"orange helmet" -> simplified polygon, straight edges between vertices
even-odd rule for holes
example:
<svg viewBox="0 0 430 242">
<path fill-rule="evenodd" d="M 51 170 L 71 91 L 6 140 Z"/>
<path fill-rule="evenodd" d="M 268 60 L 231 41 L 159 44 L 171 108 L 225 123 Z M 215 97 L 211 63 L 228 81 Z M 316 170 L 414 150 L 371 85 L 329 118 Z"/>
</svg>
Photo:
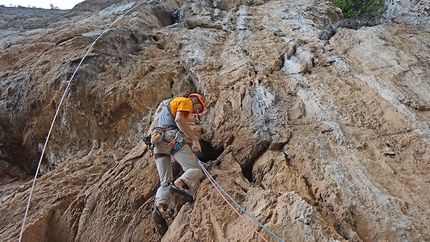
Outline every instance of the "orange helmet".
<svg viewBox="0 0 430 242">
<path fill-rule="evenodd" d="M 202 106 L 202 109 L 200 113 L 203 113 L 206 108 L 206 99 L 201 95 L 197 93 L 192 93 L 190 94 L 189 94 L 188 98 L 194 97 L 197 98 Z"/>
</svg>

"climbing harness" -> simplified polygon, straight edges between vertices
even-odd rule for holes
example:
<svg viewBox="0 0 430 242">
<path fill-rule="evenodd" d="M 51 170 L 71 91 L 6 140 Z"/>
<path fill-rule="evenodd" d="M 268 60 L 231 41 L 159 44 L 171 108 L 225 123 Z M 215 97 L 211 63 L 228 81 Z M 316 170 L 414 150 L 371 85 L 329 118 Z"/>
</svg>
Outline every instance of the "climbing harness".
<svg viewBox="0 0 430 242">
<path fill-rule="evenodd" d="M 90 46 L 87 51 L 82 58 L 75 70 L 70 78 L 68 83 L 60 100 L 59 104 L 55 113 L 49 130 L 43 147 L 35 174 L 30 191 L 23 220 L 19 237 L 19 242 L 23 241 L 22 240 L 23 232 L 25 227 L 26 217 L 27 219 L 29 209 L 34 188 L 35 184 L 40 168 L 41 164 L 48 142 L 53 129 L 54 124 L 66 95 L 67 92 L 70 88 L 73 79 L 77 71 L 82 64 L 88 54 L 97 41 L 107 32 L 109 31 L 111 27 L 123 17 L 140 5 L 144 2 L 139 2 L 137 5 L 133 6 L 129 9 L 123 14 L 121 15 L 104 30 L 94 41 Z"/>
<path fill-rule="evenodd" d="M 148 136 L 144 136 L 143 139 L 144 142 L 151 151 L 155 148 L 155 144 L 160 142 L 164 140 L 164 141 L 168 142 L 168 141 L 164 139 L 164 135 L 165 131 L 177 129 L 179 129 L 175 126 L 168 126 L 164 127 L 156 127 L 152 129 L 150 134 Z"/>
<path fill-rule="evenodd" d="M 217 182 L 210 174 L 201 161 L 197 158 L 200 166 L 205 174 L 212 184 L 227 203 L 252 230 L 265 241 L 269 241 L 263 237 L 246 219 L 242 216 L 226 198 L 223 194 L 224 193 L 238 208 L 256 223 L 270 234 L 280 242 L 284 242 L 284 241 L 263 225 L 256 219 L 245 210 L 227 193 Z"/>
<path fill-rule="evenodd" d="M 150 135 L 143 137 L 143 140 L 146 145 L 150 151 L 150 156 L 156 158 L 167 156 L 170 156 L 167 154 L 154 154 L 155 143 L 156 144 L 163 141 L 168 143 L 168 144 L 173 147 L 170 149 L 170 155 L 173 155 L 182 148 L 185 143 L 185 134 L 181 131 L 175 126 L 168 126 L 164 127 L 156 127 L 152 130 Z M 164 133 L 170 130 L 177 130 L 176 133 L 175 138 L 170 141 L 166 140 L 164 137 Z"/>
</svg>

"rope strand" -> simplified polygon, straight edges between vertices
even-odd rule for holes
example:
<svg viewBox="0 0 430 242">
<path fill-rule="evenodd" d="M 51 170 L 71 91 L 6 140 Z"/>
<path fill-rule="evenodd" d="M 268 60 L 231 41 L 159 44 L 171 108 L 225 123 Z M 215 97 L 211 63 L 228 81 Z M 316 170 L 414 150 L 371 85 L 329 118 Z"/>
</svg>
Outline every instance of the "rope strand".
<svg viewBox="0 0 430 242">
<path fill-rule="evenodd" d="M 218 192 L 226 202 L 239 216 L 253 231 L 257 234 L 266 242 L 268 242 L 267 239 L 266 239 L 259 233 L 255 227 L 250 224 L 243 216 L 243 215 L 238 212 L 234 207 L 225 197 L 220 191 L 218 187 L 217 187 L 212 179 L 210 179 L 208 174 L 207 171 L 204 170 L 204 172 L 209 179 L 212 184 L 216 189 Z"/>
<path fill-rule="evenodd" d="M 248 225 L 249 226 L 265 241 L 267 241 L 259 232 L 255 230 L 253 226 L 249 224 L 237 210 L 232 206 L 230 202 L 228 202 L 222 193 L 226 195 L 239 209 L 255 222 L 280 242 L 285 242 L 263 225 L 256 219 L 251 215 L 244 209 L 227 193 L 217 182 L 210 174 L 204 166 L 200 160 L 198 160 L 201 167 L 205 174 L 219 193 L 230 206 Z M 222 192 L 221 194 L 220 189 Z"/>
<path fill-rule="evenodd" d="M 26 208 L 21 228 L 20 232 L 19 241 L 20 242 L 22 241 L 23 232 L 25 227 L 25 223 L 27 218 L 30 205 L 32 196 L 34 190 L 35 184 L 40 168 L 47 145 L 52 132 L 55 121 L 59 113 L 59 111 L 67 92 L 69 89 L 73 79 L 77 71 L 92 48 L 96 42 L 100 39 L 102 35 L 109 31 L 112 26 L 124 16 L 142 3 L 141 2 L 131 8 L 120 16 L 105 29 L 94 41 L 90 46 L 73 73 L 65 89 L 55 113 L 43 147 L 35 174 L 30 191 Z"/>
</svg>

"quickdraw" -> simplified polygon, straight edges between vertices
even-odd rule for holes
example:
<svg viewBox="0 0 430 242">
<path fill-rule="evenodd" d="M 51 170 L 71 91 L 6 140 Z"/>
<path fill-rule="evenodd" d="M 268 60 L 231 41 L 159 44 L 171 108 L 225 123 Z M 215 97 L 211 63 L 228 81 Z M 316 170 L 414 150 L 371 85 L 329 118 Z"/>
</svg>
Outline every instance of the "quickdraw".
<svg viewBox="0 0 430 242">
<path fill-rule="evenodd" d="M 143 140 L 145 144 L 151 152 L 152 150 L 153 152 L 154 146 L 155 145 L 151 143 L 151 138 L 152 134 L 149 135 L 144 137 L 143 136 Z"/>
<path fill-rule="evenodd" d="M 184 133 L 182 131 L 178 131 L 176 134 L 175 138 L 171 141 L 169 143 L 172 147 L 171 152 L 170 150 L 171 155 L 175 154 L 177 151 L 181 149 L 181 148 L 185 143 L 184 139 L 185 137 Z"/>
</svg>

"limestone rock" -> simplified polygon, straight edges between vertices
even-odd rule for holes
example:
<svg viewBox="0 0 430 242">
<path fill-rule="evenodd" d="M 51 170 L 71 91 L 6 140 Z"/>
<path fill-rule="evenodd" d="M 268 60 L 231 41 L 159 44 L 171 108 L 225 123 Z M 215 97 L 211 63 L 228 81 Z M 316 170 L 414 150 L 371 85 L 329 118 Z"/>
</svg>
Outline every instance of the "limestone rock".
<svg viewBox="0 0 430 242">
<path fill-rule="evenodd" d="M 341 12 L 328 1 L 155 1 L 87 0 L 70 10 L 49 10 L 0 7 L 0 193 L 0 241 L 17 241 L 22 231 L 22 241 L 263 241 L 338 241 L 430 241 L 430 175 L 430 35 L 428 1 L 390 1 L 386 17 L 396 21 L 353 29 L 341 28 L 327 41 L 318 38 L 323 29 L 343 18 Z M 156 123 L 158 104 L 167 98 L 199 91 L 207 98 L 208 108 L 200 118 L 203 124 L 191 126 L 202 142 L 203 152 L 198 155 L 213 178 L 256 222 L 235 205 L 229 206 L 207 176 L 194 191 L 196 202 L 184 205 L 174 198 L 169 205 L 172 215 L 167 233 L 162 237 L 155 232 L 151 217 L 155 193 L 159 183 L 155 164 L 142 139 Z M 180 166 L 172 159 L 176 176 L 181 173 Z M 30 192 L 32 196 L 25 217 Z"/>
</svg>

